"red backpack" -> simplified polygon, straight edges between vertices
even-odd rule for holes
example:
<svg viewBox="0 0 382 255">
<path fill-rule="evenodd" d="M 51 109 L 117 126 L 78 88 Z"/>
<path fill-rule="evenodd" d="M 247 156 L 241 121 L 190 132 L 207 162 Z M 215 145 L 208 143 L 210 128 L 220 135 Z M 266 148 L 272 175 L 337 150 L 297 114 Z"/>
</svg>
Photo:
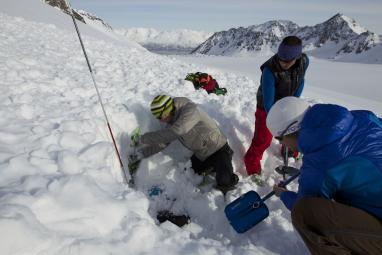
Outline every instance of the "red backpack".
<svg viewBox="0 0 382 255">
<path fill-rule="evenodd" d="M 218 83 L 217 82 L 212 76 L 207 73 L 195 72 L 197 73 L 190 73 L 186 76 L 185 80 L 187 80 L 193 82 L 194 88 L 197 90 L 201 88 L 207 91 L 208 94 L 213 93 L 217 94 L 218 95 L 225 95 L 228 91 L 224 88 L 220 88 Z"/>
</svg>

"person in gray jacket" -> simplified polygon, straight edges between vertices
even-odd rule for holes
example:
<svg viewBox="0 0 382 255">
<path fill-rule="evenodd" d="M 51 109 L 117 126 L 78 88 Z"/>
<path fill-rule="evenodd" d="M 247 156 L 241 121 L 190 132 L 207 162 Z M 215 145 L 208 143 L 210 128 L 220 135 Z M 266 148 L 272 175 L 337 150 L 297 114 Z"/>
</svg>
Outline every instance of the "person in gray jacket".
<svg viewBox="0 0 382 255">
<path fill-rule="evenodd" d="M 139 150 L 145 158 L 150 156 L 162 150 L 172 142 L 177 139 L 187 148 L 194 153 L 191 158 L 192 167 L 197 174 L 203 174 L 208 169 L 212 169 L 216 174 L 217 189 L 221 190 L 224 194 L 229 190 L 234 189 L 239 179 L 237 175 L 233 173 L 232 158 L 233 152 L 229 145 L 225 136 L 220 130 L 216 122 L 212 119 L 204 112 L 197 107 L 197 105 L 187 98 L 183 97 L 171 97 L 167 95 L 157 95 L 151 103 L 151 112 L 157 119 L 168 124 L 166 128 L 161 130 L 145 133 L 140 138 L 140 143 L 144 146 Z"/>
</svg>

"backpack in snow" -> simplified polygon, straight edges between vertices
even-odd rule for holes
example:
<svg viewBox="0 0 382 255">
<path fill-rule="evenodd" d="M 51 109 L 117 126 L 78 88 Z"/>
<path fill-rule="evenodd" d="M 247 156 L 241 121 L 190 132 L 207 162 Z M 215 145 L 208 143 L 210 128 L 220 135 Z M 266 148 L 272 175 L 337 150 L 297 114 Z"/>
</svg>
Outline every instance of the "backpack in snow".
<svg viewBox="0 0 382 255">
<path fill-rule="evenodd" d="M 185 79 L 186 80 L 191 81 L 193 84 L 195 89 L 197 90 L 201 88 L 207 91 L 208 94 L 213 93 L 217 94 L 218 95 L 224 95 L 228 92 L 226 88 L 220 88 L 219 85 L 216 80 L 212 78 L 212 76 L 207 73 L 197 72 L 195 73 L 188 73 Z"/>
</svg>

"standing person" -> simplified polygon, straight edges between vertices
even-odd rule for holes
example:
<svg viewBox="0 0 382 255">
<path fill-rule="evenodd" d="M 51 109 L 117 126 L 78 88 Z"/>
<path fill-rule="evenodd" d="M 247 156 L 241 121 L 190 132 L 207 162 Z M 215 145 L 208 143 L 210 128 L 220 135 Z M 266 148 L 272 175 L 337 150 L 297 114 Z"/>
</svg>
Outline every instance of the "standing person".
<svg viewBox="0 0 382 255">
<path fill-rule="evenodd" d="M 287 96 L 301 97 L 300 96 L 304 87 L 304 76 L 309 64 L 309 59 L 302 51 L 302 42 L 297 36 L 288 36 L 282 40 L 277 53 L 263 64 L 260 68 L 262 72 L 261 82 L 257 92 L 257 106 L 255 116 L 255 128 L 253 138 L 251 144 L 244 157 L 244 161 L 248 175 L 255 175 L 254 179 L 257 184 L 262 184 L 261 173 L 262 170 L 260 162 L 264 152 L 271 144 L 272 136 L 266 126 L 266 119 L 267 113 L 275 102 Z"/>
<path fill-rule="evenodd" d="M 268 128 L 281 143 L 295 150 L 300 150 L 303 154 L 303 164 L 300 170 L 299 184 L 297 193 L 275 185 L 274 190 L 276 195 L 280 197 L 287 208 L 291 210 L 292 222 L 312 254 L 336 255 L 341 254 L 382 254 L 382 119 L 378 119 L 376 115 L 369 111 L 362 110 L 350 111 L 338 105 L 324 104 L 316 104 L 311 107 L 301 99 L 293 97 L 287 97 L 278 101 L 271 109 L 266 120 Z"/>
<path fill-rule="evenodd" d="M 237 175 L 233 173 L 232 158 L 233 152 L 228 144 L 227 139 L 218 127 L 216 122 L 200 109 L 190 100 L 184 97 L 171 97 L 167 95 L 160 95 L 155 97 L 151 104 L 151 111 L 154 116 L 162 122 L 169 124 L 165 129 L 143 134 L 140 139 L 140 144 L 147 145 L 140 150 L 144 157 L 148 157 L 162 150 L 173 141 L 177 139 L 187 148 L 194 153 L 191 159 L 192 167 L 196 173 L 202 174 L 209 169 L 216 172 L 216 188 L 220 190 L 225 194 L 229 190 L 234 189 L 239 179 Z"/>
</svg>

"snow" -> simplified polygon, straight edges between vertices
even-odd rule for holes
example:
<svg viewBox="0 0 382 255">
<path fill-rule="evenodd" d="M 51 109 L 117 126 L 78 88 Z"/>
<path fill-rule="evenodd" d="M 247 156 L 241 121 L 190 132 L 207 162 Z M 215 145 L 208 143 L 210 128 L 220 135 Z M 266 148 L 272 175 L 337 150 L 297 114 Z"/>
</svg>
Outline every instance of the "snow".
<svg viewBox="0 0 382 255">
<path fill-rule="evenodd" d="M 211 32 L 188 30 L 190 29 L 179 29 L 167 31 L 159 31 L 155 29 L 149 28 L 133 28 L 125 29 L 121 28 L 119 29 L 115 29 L 115 33 L 125 36 L 129 39 L 137 42 L 143 45 L 148 45 L 152 48 L 160 46 L 162 48 L 166 47 L 169 48 L 195 48 L 213 34 Z"/>
<path fill-rule="evenodd" d="M 308 250 L 290 223 L 290 213 L 275 196 L 267 202 L 271 216 L 245 234 L 236 234 L 224 216 L 224 205 L 250 190 L 255 190 L 262 196 L 268 193 L 272 185 L 282 179 L 272 170 L 282 162 L 278 155 L 280 146 L 274 141 L 263 157 L 265 187 L 257 187 L 245 174 L 242 158 L 251 140 L 253 131 L 256 92 L 260 76 L 259 65 L 264 59 L 216 57 L 167 57 L 150 53 L 137 44 L 123 38 L 111 36 L 81 24 L 79 26 L 106 110 L 125 164 L 129 145 L 129 134 L 139 125 L 143 132 L 157 129 L 162 126 L 151 116 L 148 106 L 153 97 L 160 93 L 189 97 L 216 119 L 234 151 L 234 167 L 240 178 L 239 188 L 229 194 L 226 202 L 219 191 L 199 192 L 196 187 L 201 180 L 190 168 L 189 152 L 176 141 L 163 152 L 144 160 L 136 176 L 136 190 L 123 185 L 121 172 L 91 78 L 70 18 L 57 10 L 36 0 L 0 0 L 2 8 L 0 15 L 0 115 L 0 249 L 3 254 L 125 254 L 306 254 Z M 381 116 L 380 87 L 376 85 L 380 78 L 382 65 L 368 65 L 349 63 L 336 63 L 312 58 L 304 95 L 310 102 L 346 103 L 347 107 L 371 109 Z M 187 73 L 201 70 L 211 73 L 228 92 L 228 96 L 209 95 L 203 91 L 195 91 L 191 83 L 183 80 Z M 170 223 L 158 224 L 154 214 L 160 209 L 170 209 L 178 213 L 187 213 L 193 222 L 181 229 Z M 148 194 L 153 185 L 159 185 L 165 190 L 161 195 L 149 198 Z M 299 167 L 300 162 L 290 161 L 291 165 Z M 295 183 L 290 185 L 291 190 L 296 189 Z"/>
<path fill-rule="evenodd" d="M 367 29 L 359 25 L 352 19 L 344 15 L 341 15 L 341 18 L 345 20 L 349 25 L 352 30 L 356 33 L 360 34 L 364 32 L 367 32 Z"/>
<path fill-rule="evenodd" d="M 381 64 L 346 63 L 329 61 L 313 57 L 308 54 L 310 58 L 310 63 L 309 68 L 306 74 L 306 81 L 304 89 L 303 96 L 314 99 L 317 101 L 344 105 L 350 109 L 368 109 L 382 116 L 382 103 L 380 99 L 381 92 L 380 83 L 382 68 Z M 250 79 L 258 86 L 261 74 L 260 68 L 261 64 L 268 59 L 269 55 L 255 57 L 244 57 L 207 56 L 201 55 L 196 56 L 173 56 L 176 58 L 183 61 L 196 64 L 202 64 L 209 68 L 218 68 L 218 69 L 244 76 Z M 225 77 L 216 77 L 220 85 L 225 86 L 224 82 L 220 82 Z"/>
</svg>

